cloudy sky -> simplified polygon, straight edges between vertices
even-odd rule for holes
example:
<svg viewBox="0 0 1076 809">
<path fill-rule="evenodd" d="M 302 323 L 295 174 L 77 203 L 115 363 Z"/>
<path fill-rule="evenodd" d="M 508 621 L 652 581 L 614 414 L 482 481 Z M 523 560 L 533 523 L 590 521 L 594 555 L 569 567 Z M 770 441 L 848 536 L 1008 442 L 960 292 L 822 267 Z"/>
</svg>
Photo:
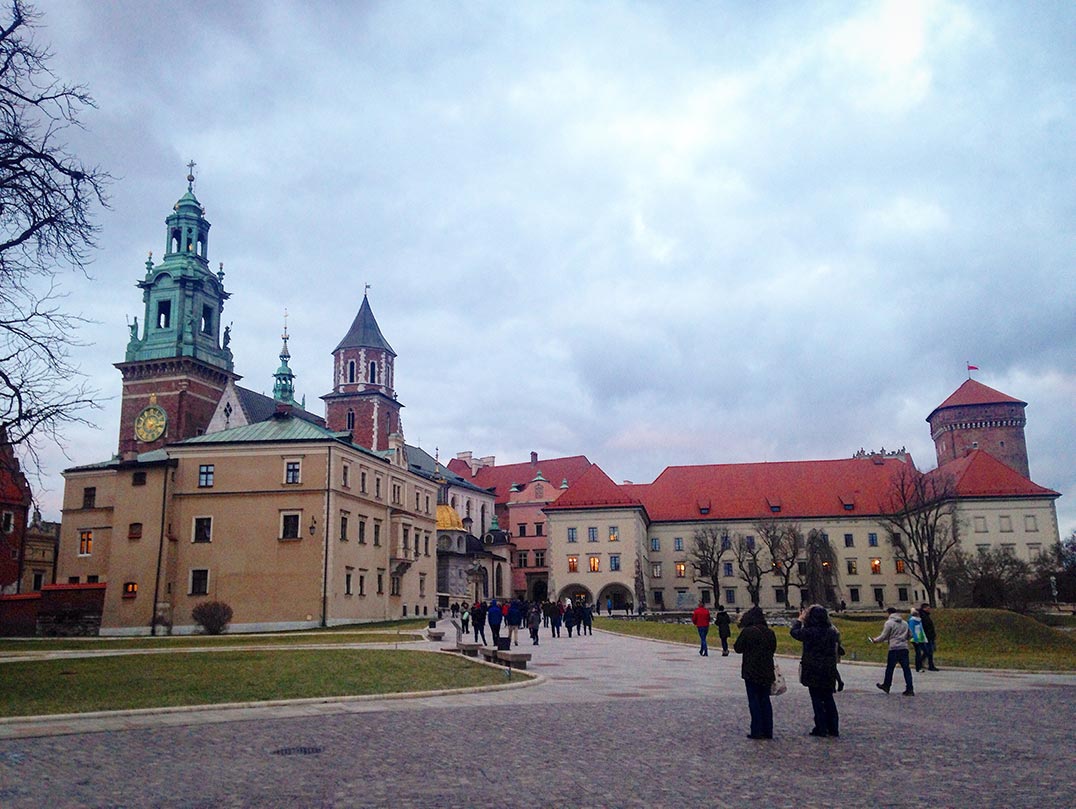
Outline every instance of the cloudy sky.
<svg viewBox="0 0 1076 809">
<path fill-rule="evenodd" d="M 89 86 L 98 104 L 70 140 L 80 156 L 115 175 L 90 282 L 65 275 L 70 305 L 97 322 L 82 333 L 81 366 L 103 394 L 98 430 L 67 435 L 67 455 L 48 453 L 42 510 L 57 519 L 64 466 L 107 459 L 115 449 L 126 318 L 143 315 L 138 281 L 147 252 L 164 248 L 164 218 L 185 188 L 186 162 L 196 160 L 196 192 L 212 224 L 209 260 L 225 264 L 236 366 L 248 387 L 270 393 L 286 306 L 298 389 L 317 413 L 330 386 L 331 350 L 347 330 L 369 282 L 372 308 L 397 357 L 397 386 L 407 439 L 447 458 L 464 449 L 512 463 L 539 455 L 585 454 L 617 480 L 651 481 L 666 465 L 847 457 L 860 448 L 908 447 L 921 469 L 936 465 L 925 417 L 966 378 L 965 362 L 980 366 L 979 381 L 1029 402 L 1027 434 L 1033 480 L 1059 491 L 1062 534 L 1076 527 L 1076 320 L 1074 130 L 1076 7 L 1070 3 L 699 3 L 695 2 L 487 3 L 88 2 L 41 0 L 42 40 L 52 44 L 56 72 Z"/>
</svg>

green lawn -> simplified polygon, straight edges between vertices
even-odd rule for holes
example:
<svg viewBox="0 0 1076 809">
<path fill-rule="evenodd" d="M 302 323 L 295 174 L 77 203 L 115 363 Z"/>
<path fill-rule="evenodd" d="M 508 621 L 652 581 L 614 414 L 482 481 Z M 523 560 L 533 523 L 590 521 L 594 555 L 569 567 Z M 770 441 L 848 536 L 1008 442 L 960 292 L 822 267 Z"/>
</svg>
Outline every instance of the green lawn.
<svg viewBox="0 0 1076 809">
<path fill-rule="evenodd" d="M 938 647 L 935 653 L 935 662 L 939 667 L 998 668 L 1021 670 L 1076 671 L 1076 638 L 1021 615 L 999 610 L 940 609 L 933 612 L 938 634 Z M 848 660 L 885 662 L 888 646 L 869 644 L 867 634 L 878 636 L 885 619 L 880 615 L 874 621 L 858 619 L 834 618 L 834 624 L 841 633 Z M 629 621 L 596 617 L 594 626 L 611 631 L 664 640 L 694 644 L 698 643 L 697 630 L 690 624 L 666 624 L 649 621 Z M 792 639 L 787 627 L 774 627 L 778 643 L 778 653 L 799 656 L 802 646 Z M 710 633 L 711 647 L 716 640 L 716 627 Z M 733 640 L 738 632 L 733 626 Z"/>
<path fill-rule="evenodd" d="M 492 685 L 506 682 L 503 671 L 474 663 L 458 656 L 411 651 L 345 650 L 286 650 L 119 656 L 7 663 L 1 665 L 0 716 L 20 716 L 281 699 L 393 693 Z M 513 677 L 525 678 L 529 675 L 514 671 Z"/>
</svg>

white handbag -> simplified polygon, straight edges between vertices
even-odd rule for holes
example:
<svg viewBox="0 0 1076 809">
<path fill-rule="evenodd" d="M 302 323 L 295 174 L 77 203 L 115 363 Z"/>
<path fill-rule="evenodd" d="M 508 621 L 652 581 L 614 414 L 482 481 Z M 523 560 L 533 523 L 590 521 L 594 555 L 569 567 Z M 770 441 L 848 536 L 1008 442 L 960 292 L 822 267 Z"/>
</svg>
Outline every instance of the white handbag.
<svg viewBox="0 0 1076 809">
<path fill-rule="evenodd" d="M 778 696 L 784 694 L 787 690 L 787 684 L 778 664 L 775 661 L 774 666 L 775 679 L 771 687 L 770 692 L 771 696 Z"/>
</svg>

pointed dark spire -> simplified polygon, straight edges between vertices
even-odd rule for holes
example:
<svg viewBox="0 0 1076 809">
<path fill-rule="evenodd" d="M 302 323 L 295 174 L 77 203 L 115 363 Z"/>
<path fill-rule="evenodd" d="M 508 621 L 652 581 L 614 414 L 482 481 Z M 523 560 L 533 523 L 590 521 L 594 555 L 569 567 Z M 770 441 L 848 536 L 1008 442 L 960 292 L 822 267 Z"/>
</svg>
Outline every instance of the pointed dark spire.
<svg viewBox="0 0 1076 809">
<path fill-rule="evenodd" d="M 295 404 L 294 395 L 294 375 L 288 364 L 290 357 L 290 353 L 288 349 L 287 310 L 285 310 L 284 321 L 284 330 L 282 336 L 283 345 L 279 357 L 282 363 L 274 374 L 275 380 L 273 397 L 276 401 L 288 404 Z"/>
<path fill-rule="evenodd" d="M 334 351 L 338 351 L 345 348 L 373 348 L 385 350 L 395 358 L 396 354 L 383 336 L 375 319 L 370 306 L 367 295 L 364 294 L 362 305 L 349 330 Z"/>
</svg>

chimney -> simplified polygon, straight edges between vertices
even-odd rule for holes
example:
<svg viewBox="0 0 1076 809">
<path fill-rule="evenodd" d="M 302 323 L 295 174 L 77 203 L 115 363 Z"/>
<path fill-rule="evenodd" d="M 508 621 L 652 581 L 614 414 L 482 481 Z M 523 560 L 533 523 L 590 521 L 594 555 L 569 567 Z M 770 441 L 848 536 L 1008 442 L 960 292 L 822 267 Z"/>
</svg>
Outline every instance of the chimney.
<svg viewBox="0 0 1076 809">
<path fill-rule="evenodd" d="M 537 464 L 538 460 L 538 453 L 533 450 L 530 454 L 530 463 L 533 465 Z"/>
</svg>

